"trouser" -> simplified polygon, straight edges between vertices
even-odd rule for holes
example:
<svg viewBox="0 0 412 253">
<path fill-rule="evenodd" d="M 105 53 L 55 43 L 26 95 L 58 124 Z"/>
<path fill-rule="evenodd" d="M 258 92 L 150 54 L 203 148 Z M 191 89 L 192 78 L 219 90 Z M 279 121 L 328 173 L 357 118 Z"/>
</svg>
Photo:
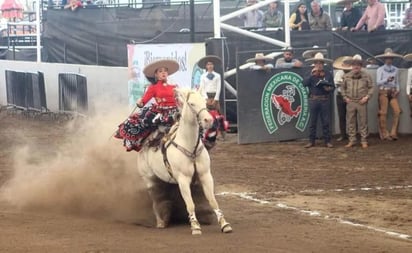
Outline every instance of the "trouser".
<svg viewBox="0 0 412 253">
<path fill-rule="evenodd" d="M 346 107 L 347 105 L 341 94 L 342 93 L 337 93 L 336 98 L 336 102 L 338 114 L 339 122 L 340 133 L 342 137 L 346 137 L 347 136 L 346 129 Z"/>
<path fill-rule="evenodd" d="M 408 96 L 410 108 L 410 117 L 412 117 L 412 94 Z"/>
<path fill-rule="evenodd" d="M 328 99 L 309 99 L 310 115 L 310 129 L 309 127 L 310 132 L 309 139 L 311 143 L 315 143 L 316 135 L 316 129 L 318 117 L 320 116 L 321 123 L 322 127 L 323 136 L 325 143 L 329 143 L 331 139 L 330 134 L 329 124 L 330 118 L 330 100 Z"/>
<path fill-rule="evenodd" d="M 399 118 L 401 111 L 398 101 L 397 97 L 392 96 L 391 93 L 392 94 L 391 90 L 380 90 L 379 93 L 379 110 L 378 114 L 379 118 L 379 125 L 381 138 L 386 138 L 389 134 L 387 128 L 387 118 L 388 104 L 390 105 L 393 111 L 393 116 L 392 125 L 390 133 L 390 137 L 391 136 L 397 137 L 397 130 L 399 122 Z"/>
<path fill-rule="evenodd" d="M 207 93 L 207 97 L 208 97 L 206 102 L 207 106 L 208 109 L 213 110 L 217 110 L 220 114 L 220 105 L 219 101 L 216 101 L 214 100 L 216 93 Z"/>
<path fill-rule="evenodd" d="M 359 127 L 361 139 L 361 143 L 367 143 L 368 132 L 367 115 L 367 103 L 363 104 L 359 104 L 358 102 L 350 101 L 352 102 L 347 103 L 347 109 L 346 118 L 349 141 L 355 143 L 356 141 L 357 118 L 359 117 L 358 127 Z"/>
</svg>

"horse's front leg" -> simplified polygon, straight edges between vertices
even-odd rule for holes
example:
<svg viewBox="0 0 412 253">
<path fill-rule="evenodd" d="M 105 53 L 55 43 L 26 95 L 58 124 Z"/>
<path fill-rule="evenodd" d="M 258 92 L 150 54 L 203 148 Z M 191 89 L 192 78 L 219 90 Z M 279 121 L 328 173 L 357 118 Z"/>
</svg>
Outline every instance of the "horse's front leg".
<svg viewBox="0 0 412 253">
<path fill-rule="evenodd" d="M 205 196 L 215 213 L 222 232 L 224 233 L 228 233 L 232 232 L 232 228 L 230 224 L 231 223 L 228 223 L 224 217 L 223 213 L 219 208 L 218 204 L 215 197 L 214 190 L 214 184 L 212 176 L 209 170 L 203 174 L 199 175 L 199 179 L 203 188 L 203 189 Z"/>
<path fill-rule="evenodd" d="M 177 181 L 179 186 L 180 192 L 185 203 L 187 211 L 189 215 L 189 221 L 191 226 L 192 234 L 193 235 L 201 235 L 201 229 L 199 221 L 197 219 L 195 212 L 195 207 L 193 199 L 191 194 L 190 185 L 191 181 L 191 177 L 184 176 L 182 173 L 178 178 Z"/>
</svg>

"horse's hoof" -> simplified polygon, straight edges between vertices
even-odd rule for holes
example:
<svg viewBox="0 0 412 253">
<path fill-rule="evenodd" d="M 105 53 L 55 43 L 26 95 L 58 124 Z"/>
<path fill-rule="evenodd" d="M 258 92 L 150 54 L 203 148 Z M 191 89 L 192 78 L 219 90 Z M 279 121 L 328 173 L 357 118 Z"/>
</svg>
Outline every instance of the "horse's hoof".
<svg viewBox="0 0 412 253">
<path fill-rule="evenodd" d="M 200 229 L 196 229 L 192 230 L 192 235 L 201 235 L 202 233 Z"/>
<path fill-rule="evenodd" d="M 223 233 L 231 233 L 233 230 L 229 223 L 228 223 L 222 227 L 221 230 Z"/>
<path fill-rule="evenodd" d="M 163 222 L 158 222 L 156 226 L 156 228 L 162 229 L 166 228 L 166 224 Z"/>
</svg>

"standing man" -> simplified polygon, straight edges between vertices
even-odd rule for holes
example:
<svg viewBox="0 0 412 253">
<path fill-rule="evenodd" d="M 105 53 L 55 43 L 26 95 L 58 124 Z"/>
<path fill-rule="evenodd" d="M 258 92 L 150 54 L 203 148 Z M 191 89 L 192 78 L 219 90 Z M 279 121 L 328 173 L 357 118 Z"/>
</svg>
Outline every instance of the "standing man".
<svg viewBox="0 0 412 253">
<path fill-rule="evenodd" d="M 292 68 L 296 67 L 297 68 L 302 67 L 303 63 L 297 59 L 293 58 L 294 54 L 294 52 L 292 48 L 290 47 L 286 47 L 284 50 L 283 54 L 283 58 L 278 58 L 275 64 L 275 68 Z"/>
<path fill-rule="evenodd" d="M 207 100 L 207 104 L 215 109 L 220 113 L 220 105 L 219 101 L 221 89 L 221 75 L 215 71 L 214 66 L 221 63 L 221 59 L 217 56 L 213 55 L 209 55 L 204 57 L 198 61 L 198 66 L 207 70 L 202 74 L 200 78 L 199 91 Z"/>
<path fill-rule="evenodd" d="M 311 8 L 312 10 L 308 16 L 309 20 L 310 29 L 313 30 L 332 30 L 332 24 L 331 19 L 328 13 L 323 10 L 320 5 L 320 3 L 315 0 L 311 1 Z"/>
<path fill-rule="evenodd" d="M 279 0 L 274 1 L 276 2 L 271 2 L 268 7 L 268 10 L 264 13 L 263 22 L 263 26 L 267 28 L 270 27 L 283 27 L 283 14 L 278 8 L 278 6 Z"/>
<path fill-rule="evenodd" d="M 398 101 L 398 95 L 400 91 L 399 77 L 398 68 L 393 66 L 393 62 L 394 58 L 402 58 L 402 55 L 397 54 L 393 52 L 390 48 L 384 50 L 384 54 L 375 56 L 375 58 L 382 58 L 385 64 L 377 69 L 377 85 L 379 89 L 379 96 L 378 100 L 379 104 L 379 131 L 381 140 L 398 140 L 397 131 L 401 110 Z M 393 111 L 392 127 L 390 133 L 388 133 L 387 126 L 387 118 L 388 104 L 390 105 Z"/>
<path fill-rule="evenodd" d="M 255 9 L 253 10 L 242 14 L 238 17 L 244 21 L 244 27 L 247 28 L 261 28 L 263 25 L 263 15 L 264 15 L 263 11 L 262 11 L 258 9 Z M 257 3 L 257 0 L 247 0 L 246 6 L 248 7 Z"/>
<path fill-rule="evenodd" d="M 356 135 L 356 127 L 358 124 L 361 137 L 361 147 L 365 149 L 368 148 L 368 144 L 367 140 L 368 134 L 367 107 L 368 102 L 373 93 L 373 84 L 371 75 L 362 69 L 364 63 L 360 55 L 356 54 L 348 61 L 345 63 L 351 65 L 352 69 L 349 73 L 345 74 L 341 88 L 341 92 L 347 104 L 347 112 L 346 117 L 349 140 L 348 144 L 344 147 L 349 148 L 354 146 L 357 140 Z"/>
<path fill-rule="evenodd" d="M 343 83 L 344 77 L 345 74 L 351 71 L 352 67 L 344 62 L 353 58 L 350 56 L 343 56 L 336 59 L 333 64 L 333 68 L 338 71 L 336 71 L 334 78 L 335 85 L 337 86 L 336 101 L 337 110 L 339 119 L 340 136 L 337 141 L 347 140 L 346 121 L 346 109 L 347 105 L 343 97 L 341 92 L 342 88 L 341 87 Z"/>
<path fill-rule="evenodd" d="M 345 31 L 350 29 L 356 27 L 357 24 L 362 16 L 362 14 L 361 10 L 355 7 L 353 7 L 353 2 L 359 1 L 357 0 L 343 0 L 338 2 L 337 1 L 337 5 L 344 5 L 344 9 L 342 13 L 340 22 L 341 30 Z"/>
<path fill-rule="evenodd" d="M 408 79 L 409 81 L 406 86 L 406 93 L 408 96 L 409 103 L 410 107 L 410 116 L 412 119 L 412 70 L 411 70 L 412 68 L 409 68 L 408 72 L 409 76 Z M 412 62 L 412 53 L 404 56 L 404 60 L 410 62 Z"/>
<path fill-rule="evenodd" d="M 324 58 L 323 53 L 317 53 L 314 57 L 306 60 L 306 61 L 314 64 L 314 66 L 309 77 L 304 79 L 303 84 L 304 86 L 309 88 L 309 98 L 310 120 L 310 128 L 309 143 L 303 147 L 308 148 L 315 146 L 317 120 L 319 116 L 320 118 L 322 126 L 324 143 L 326 147 L 330 148 L 334 147 L 331 143 L 330 125 L 331 101 L 331 95 L 334 89 L 334 85 L 333 76 L 331 72 L 324 70 L 324 64 L 327 62 L 331 64 L 332 60 Z"/>
<path fill-rule="evenodd" d="M 359 31 L 361 27 L 365 24 L 367 24 L 367 31 L 369 32 L 380 31 L 386 30 L 384 21 L 385 15 L 385 9 L 384 5 L 376 0 L 368 0 L 368 5 L 363 15 L 357 24 L 356 27 L 352 28 L 351 27 L 351 31 Z"/>
</svg>

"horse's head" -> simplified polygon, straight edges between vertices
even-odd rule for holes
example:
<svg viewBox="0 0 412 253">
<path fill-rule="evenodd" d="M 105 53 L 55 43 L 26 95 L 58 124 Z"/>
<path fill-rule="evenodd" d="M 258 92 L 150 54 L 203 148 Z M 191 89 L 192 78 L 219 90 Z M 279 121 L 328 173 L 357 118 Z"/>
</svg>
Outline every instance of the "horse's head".
<svg viewBox="0 0 412 253">
<path fill-rule="evenodd" d="M 190 111 L 193 116 L 193 122 L 197 121 L 202 128 L 207 129 L 211 127 L 213 123 L 213 118 L 208 111 L 206 107 L 206 102 L 199 92 L 193 90 L 180 88 L 175 88 L 175 92 L 177 103 L 182 113 L 182 116 L 185 115 L 185 110 Z"/>
</svg>

